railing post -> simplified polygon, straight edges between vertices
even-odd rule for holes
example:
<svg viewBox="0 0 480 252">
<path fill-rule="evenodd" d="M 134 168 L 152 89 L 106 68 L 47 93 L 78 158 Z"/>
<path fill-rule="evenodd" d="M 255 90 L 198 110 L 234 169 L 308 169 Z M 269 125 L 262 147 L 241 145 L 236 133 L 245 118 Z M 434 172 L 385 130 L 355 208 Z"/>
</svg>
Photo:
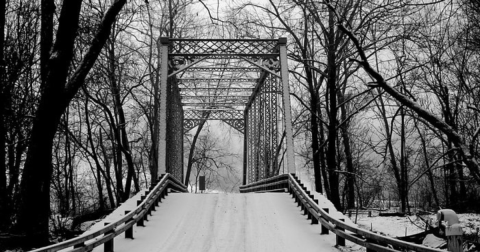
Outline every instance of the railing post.
<svg viewBox="0 0 480 252">
<path fill-rule="evenodd" d="M 144 218 L 142 217 L 140 218 L 139 218 L 136 225 L 139 226 L 145 226 L 144 223 Z M 137 200 L 137 206 L 139 206 L 142 202 L 141 200 Z"/>
<path fill-rule="evenodd" d="M 327 234 L 329 234 L 329 229 L 322 224 L 321 227 L 321 233 L 322 235 Z M 323 209 L 327 214 L 329 213 L 329 209 L 327 208 L 323 208 Z"/>
<path fill-rule="evenodd" d="M 310 213 L 306 204 L 304 206 L 304 215 L 307 215 L 307 219 L 311 219 L 311 217 Z M 306 192 L 308 197 L 312 197 L 310 195 L 310 191 L 304 191 Z M 308 202 L 306 198 L 305 200 L 307 202 Z"/>
<path fill-rule="evenodd" d="M 302 203 L 303 215 L 308 215 L 309 212 L 308 209 L 306 201 L 305 203 Z"/>
<path fill-rule="evenodd" d="M 153 201 L 151 205 L 148 209 L 148 213 L 151 215 L 152 215 L 151 212 L 156 210 L 155 209 L 154 203 Z M 147 191 L 145 193 L 145 199 L 151 191 L 151 190 Z"/>
<path fill-rule="evenodd" d="M 366 251 L 367 252 L 375 252 L 375 250 L 371 248 L 368 248 L 367 246 Z M 373 243 L 374 242 L 370 239 L 365 240 L 369 243 Z"/>
<path fill-rule="evenodd" d="M 336 238 L 336 245 L 339 246 L 345 246 L 345 239 L 339 235 L 337 233 Z M 343 231 L 345 231 L 345 229 L 341 227 L 338 226 L 338 224 L 335 228 L 338 230 Z M 338 219 L 343 222 L 346 220 L 342 219 Z"/>
<path fill-rule="evenodd" d="M 112 239 L 105 242 L 104 245 L 104 252 L 114 252 L 114 238 L 112 238 Z M 113 228 L 112 230 L 111 230 L 104 234 L 106 235 L 109 235 L 114 232 Z M 104 225 L 105 226 L 109 225 L 110 223 L 105 222 Z"/>
<path fill-rule="evenodd" d="M 133 239 L 133 225 L 125 231 L 125 238 L 128 238 Z M 126 216 L 128 214 L 132 211 L 126 210 L 125 213 Z M 129 222 L 133 219 L 130 219 L 126 222 Z"/>
<path fill-rule="evenodd" d="M 159 205 L 159 203 L 161 195 L 158 195 L 155 199 L 154 204 L 157 208 Z M 157 183 L 158 185 L 158 182 Z"/>
<path fill-rule="evenodd" d="M 144 221 L 148 221 L 148 216 L 150 213 L 150 209 L 145 207 L 146 204 L 144 206 L 145 211 L 146 210 L 144 215 L 143 217 Z M 147 196 L 141 196 L 141 201 L 143 202 L 145 201 L 146 197 Z M 145 204 L 146 203 L 148 202 L 145 202 Z"/>
<path fill-rule="evenodd" d="M 153 200 L 152 205 L 151 203 L 150 210 L 152 211 L 156 211 L 156 200 Z"/>
<path fill-rule="evenodd" d="M 311 224 L 318 224 L 318 220 L 312 213 L 311 216 Z M 318 206 L 318 200 L 314 199 L 314 201 Z"/>
<path fill-rule="evenodd" d="M 80 248 L 85 246 L 85 244 L 86 243 L 83 242 L 79 243 L 73 246 L 73 248 Z"/>
<path fill-rule="evenodd" d="M 146 199 L 146 195 L 142 196 L 141 197 L 141 201 L 147 203 L 145 200 Z M 150 214 L 150 208 L 146 208 L 146 215 L 149 214 Z M 147 220 L 146 218 L 145 220 Z"/>
</svg>

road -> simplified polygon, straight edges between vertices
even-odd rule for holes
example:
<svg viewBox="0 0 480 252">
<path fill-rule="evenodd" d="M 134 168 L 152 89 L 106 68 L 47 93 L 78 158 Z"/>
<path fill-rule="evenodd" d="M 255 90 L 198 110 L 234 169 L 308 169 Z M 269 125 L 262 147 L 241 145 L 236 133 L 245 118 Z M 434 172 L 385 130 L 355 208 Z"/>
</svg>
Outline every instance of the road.
<svg viewBox="0 0 480 252">
<path fill-rule="evenodd" d="M 122 234 L 115 238 L 115 252 L 129 251 L 156 252 L 164 251 L 168 252 L 177 251 L 239 251 L 320 251 L 324 252 L 338 251 L 334 246 L 335 236 L 320 236 L 320 225 L 310 225 L 310 223 L 297 207 L 290 195 L 285 193 L 229 194 L 183 194 L 171 193 L 160 205 L 146 223 L 145 227 L 134 227 L 134 240 L 124 238 Z M 102 245 L 94 250 L 99 252 L 104 250 Z"/>
</svg>

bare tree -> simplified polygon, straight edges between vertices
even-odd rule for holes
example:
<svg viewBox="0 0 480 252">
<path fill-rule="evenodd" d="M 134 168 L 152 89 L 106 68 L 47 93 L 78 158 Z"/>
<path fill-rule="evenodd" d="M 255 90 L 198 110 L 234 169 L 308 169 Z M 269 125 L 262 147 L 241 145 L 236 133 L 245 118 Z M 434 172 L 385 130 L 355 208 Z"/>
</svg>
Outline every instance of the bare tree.
<svg viewBox="0 0 480 252">
<path fill-rule="evenodd" d="M 209 125 L 206 128 L 206 133 L 198 136 L 197 140 L 191 160 L 192 168 L 192 172 L 194 176 L 194 180 L 189 182 L 192 191 L 197 193 L 198 187 L 199 176 L 205 176 L 206 180 L 206 187 L 211 190 L 217 189 L 222 190 L 229 191 L 233 190 L 224 187 L 224 184 L 235 183 L 239 184 L 239 180 L 232 164 L 231 165 L 231 160 L 236 157 L 234 154 L 228 152 L 226 147 L 222 145 L 221 140 L 210 132 Z M 193 141 L 189 144 L 192 145 Z"/>
<path fill-rule="evenodd" d="M 480 172 L 478 162 L 471 153 L 463 137 L 454 129 L 443 120 L 432 113 L 407 96 L 403 94 L 388 84 L 384 77 L 369 63 L 367 54 L 357 35 L 354 34 L 351 29 L 351 25 L 345 20 L 338 17 L 340 17 L 337 13 L 337 25 L 349 38 L 355 46 L 359 56 L 359 59 L 352 59 L 360 65 L 374 80 L 376 85 L 390 95 L 404 106 L 410 109 L 433 127 L 439 130 L 448 137 L 457 148 L 462 159 L 470 171 L 472 178 L 480 184 Z M 336 11 L 334 6 L 327 2 L 327 4 L 331 10 Z"/>
<path fill-rule="evenodd" d="M 19 214 L 15 233 L 22 234 L 30 246 L 40 246 L 48 244 L 48 220 L 50 209 L 50 190 L 52 170 L 52 154 L 53 140 L 62 115 L 84 81 L 86 76 L 97 58 L 110 33 L 111 27 L 116 17 L 126 2 L 125 0 L 118 0 L 114 1 L 102 20 L 87 52 L 82 61 L 69 76 L 69 71 L 74 49 L 74 45 L 79 23 L 79 18 L 83 0 L 63 1 L 58 21 L 58 29 L 54 40 L 54 23 L 55 5 L 53 0 L 42 0 L 41 25 L 42 36 L 41 41 L 42 78 L 41 93 L 42 93 L 34 121 L 21 183 L 21 202 L 19 206 Z"/>
</svg>

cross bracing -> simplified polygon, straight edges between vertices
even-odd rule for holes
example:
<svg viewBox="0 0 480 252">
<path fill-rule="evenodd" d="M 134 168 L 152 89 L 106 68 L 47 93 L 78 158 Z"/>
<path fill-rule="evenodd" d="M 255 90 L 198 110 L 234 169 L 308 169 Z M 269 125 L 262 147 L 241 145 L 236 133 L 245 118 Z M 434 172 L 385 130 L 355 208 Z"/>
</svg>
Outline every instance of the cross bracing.
<svg viewBox="0 0 480 252">
<path fill-rule="evenodd" d="M 173 39 L 170 44 L 170 53 L 172 57 L 179 56 L 192 56 L 190 57 L 208 56 L 212 57 L 219 56 L 238 57 L 242 56 L 249 57 L 275 57 L 279 55 L 276 49 L 278 45 L 278 40 L 268 39 L 249 40 L 227 39 Z"/>
<path fill-rule="evenodd" d="M 207 95 L 209 96 L 203 95 L 194 96 L 188 95 L 184 95 L 181 97 L 183 100 L 188 99 L 202 99 L 200 100 L 207 99 L 213 99 L 217 100 L 226 99 L 247 99 L 251 96 L 243 95 L 236 96 L 220 95 Z"/>
<path fill-rule="evenodd" d="M 187 69 L 184 71 L 191 72 L 201 71 L 206 72 L 237 72 L 241 71 L 246 72 L 260 72 L 260 69 L 251 67 L 224 67 L 226 68 L 218 67 L 192 67 Z"/>
<path fill-rule="evenodd" d="M 178 79 L 180 83 L 193 82 L 197 83 L 206 82 L 210 83 L 229 82 L 252 82 L 254 83 L 258 80 L 254 78 L 180 78 L 182 79 Z"/>
<path fill-rule="evenodd" d="M 179 179 L 183 179 L 183 165 L 177 155 L 172 154 L 172 147 L 179 151 L 180 136 L 199 125 L 203 120 L 221 120 L 244 135 L 244 159 L 243 184 L 249 183 L 285 172 L 293 172 L 295 168 L 293 160 L 293 142 L 288 81 L 288 75 L 285 39 L 271 40 L 233 40 L 175 39 L 161 38 L 160 48 L 161 56 L 161 84 L 156 93 L 158 104 L 156 112 L 159 118 L 154 128 L 158 134 L 158 165 L 160 172 L 171 172 Z"/>
<path fill-rule="evenodd" d="M 207 92 L 211 91 L 224 92 L 224 91 L 229 92 L 247 92 L 251 93 L 254 89 L 255 88 L 232 88 L 234 87 L 227 88 L 229 87 L 225 88 L 217 87 L 219 88 L 180 88 L 180 92 L 190 92 L 194 91 L 201 92 Z"/>
<path fill-rule="evenodd" d="M 244 107 L 245 106 L 247 102 L 241 103 L 242 102 L 231 103 L 233 102 L 217 101 L 215 102 L 190 102 L 188 103 L 182 102 L 183 107 L 184 106 L 194 106 L 198 107 L 200 106 L 206 108 L 215 108 L 220 106 L 223 107 L 228 106 L 232 107 L 233 106 L 237 107 L 242 106 Z"/>
<path fill-rule="evenodd" d="M 208 120 L 218 120 L 223 121 L 241 133 L 244 133 L 244 125 L 243 121 L 244 119 L 244 115 L 242 110 L 184 110 L 184 120 L 188 122 L 188 125 L 185 125 L 184 128 L 187 131 L 198 125 L 205 117 L 205 113 L 209 113 Z"/>
</svg>

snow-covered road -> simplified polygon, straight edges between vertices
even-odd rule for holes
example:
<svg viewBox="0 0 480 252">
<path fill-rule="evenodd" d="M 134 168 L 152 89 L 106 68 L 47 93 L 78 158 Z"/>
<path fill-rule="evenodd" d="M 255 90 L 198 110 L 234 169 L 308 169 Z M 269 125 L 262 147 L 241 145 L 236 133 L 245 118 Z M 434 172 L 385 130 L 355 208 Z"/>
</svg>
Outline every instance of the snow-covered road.
<svg viewBox="0 0 480 252">
<path fill-rule="evenodd" d="M 335 236 L 320 236 L 320 225 L 312 225 L 300 211 L 288 193 L 237 194 L 177 194 L 171 193 L 160 205 L 146 223 L 146 227 L 134 227 L 134 240 L 124 238 L 123 234 L 115 237 L 115 252 L 130 251 L 153 252 L 166 251 L 170 252 L 195 251 L 313 251 L 331 252 L 338 251 L 334 246 Z M 103 245 L 93 251 L 103 251 Z"/>
</svg>

